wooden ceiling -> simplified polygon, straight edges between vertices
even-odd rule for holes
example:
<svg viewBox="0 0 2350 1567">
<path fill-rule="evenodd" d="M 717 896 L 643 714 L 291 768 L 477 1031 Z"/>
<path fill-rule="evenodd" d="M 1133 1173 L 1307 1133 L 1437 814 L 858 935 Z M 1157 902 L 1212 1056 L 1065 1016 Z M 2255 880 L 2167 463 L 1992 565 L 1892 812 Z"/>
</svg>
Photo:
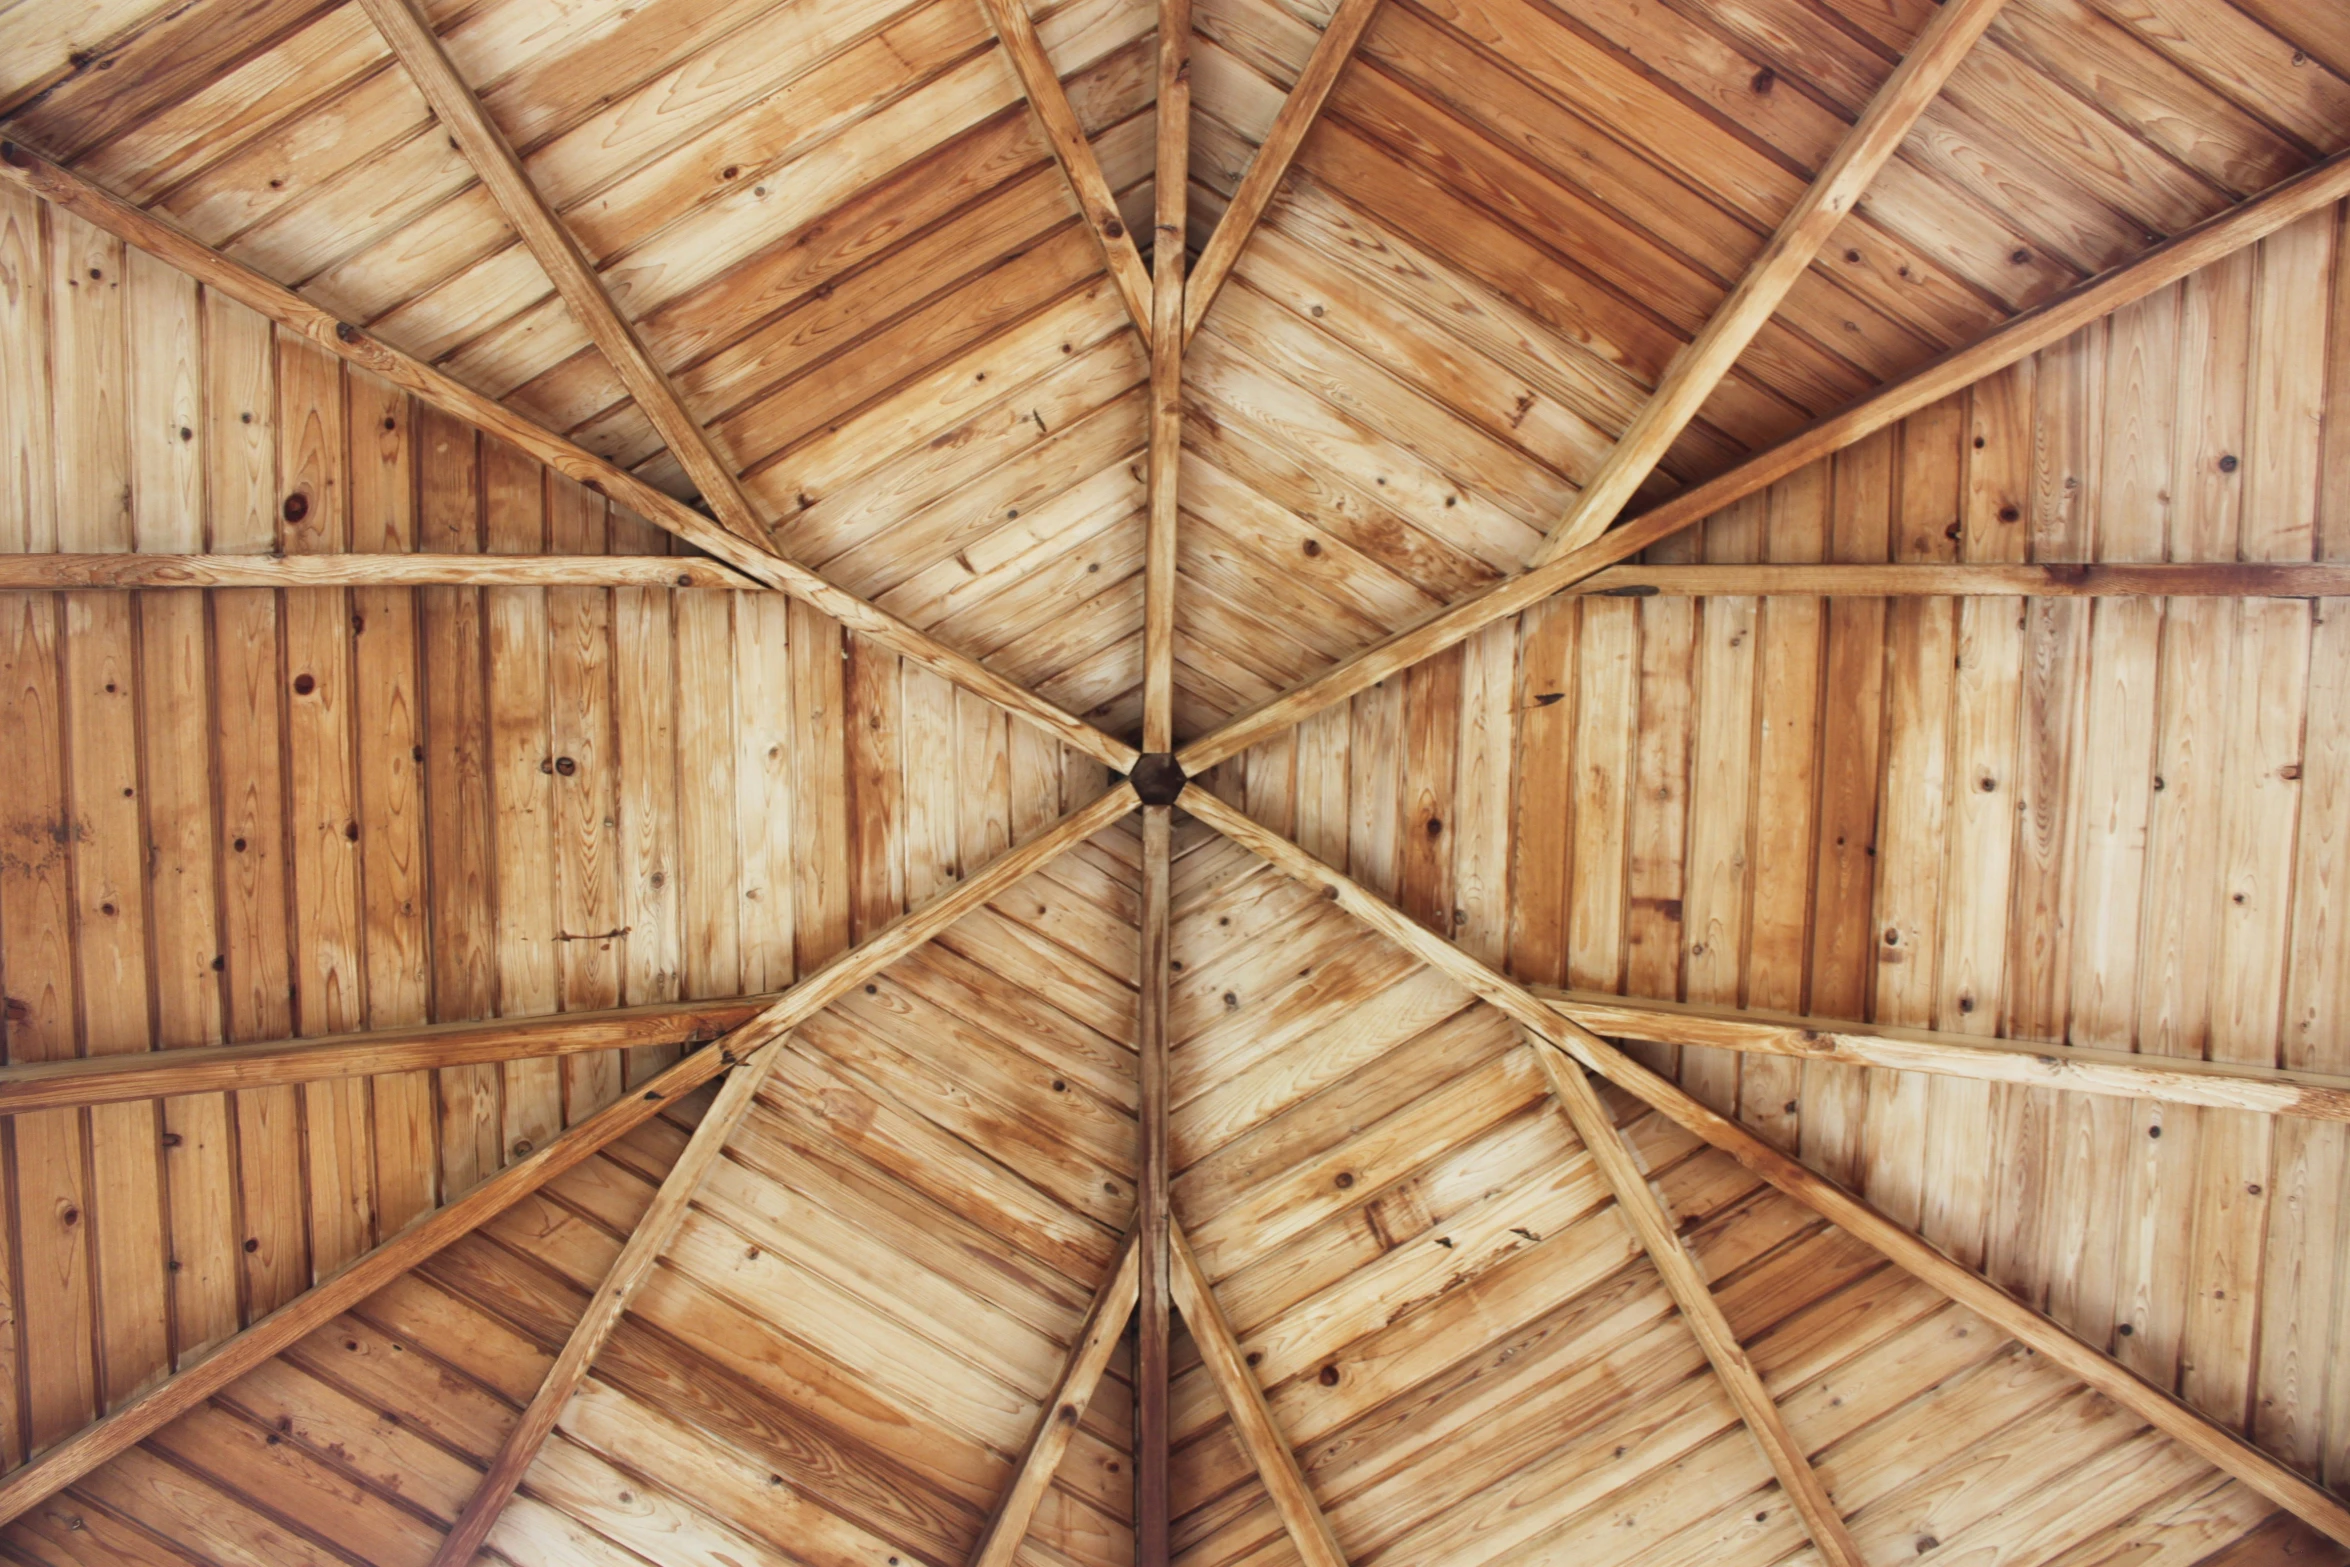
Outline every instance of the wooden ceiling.
<svg viewBox="0 0 2350 1567">
<path fill-rule="evenodd" d="M 15 771 L 0 810 L 0 1562 L 153 1567 L 1481 1567 L 1481 1563 L 2234 1567 L 2350 1562 L 2350 10 L 2331 0 L 310 0 L 0 0 L 0 723 Z"/>
</svg>

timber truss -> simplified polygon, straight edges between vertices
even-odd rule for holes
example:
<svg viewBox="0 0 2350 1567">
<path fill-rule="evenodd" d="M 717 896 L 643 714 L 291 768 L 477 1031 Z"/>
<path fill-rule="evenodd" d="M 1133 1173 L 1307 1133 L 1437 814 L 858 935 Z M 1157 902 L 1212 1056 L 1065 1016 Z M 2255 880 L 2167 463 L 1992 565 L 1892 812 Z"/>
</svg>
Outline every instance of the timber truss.
<svg viewBox="0 0 2350 1567">
<path fill-rule="evenodd" d="M 329 314 L 71 171 L 12 144 L 0 150 L 8 178 L 389 382 L 642 514 L 709 558 L 16 556 L 0 559 L 0 588 L 468 584 L 768 588 L 790 595 L 1103 763 L 1122 783 L 775 996 L 0 1068 L 0 1114 L 663 1043 L 697 1049 L 0 1482 L 0 1523 L 27 1511 L 705 1084 L 724 1084 L 437 1556 L 438 1567 L 469 1563 L 682 1219 L 698 1185 L 801 1024 L 962 917 L 1132 811 L 1142 811 L 1141 1173 L 1136 1214 L 972 1563 L 1009 1564 L 1129 1320 L 1137 1322 L 1136 1561 L 1167 1562 L 1170 1314 L 1180 1310 L 1299 1556 L 1316 1567 L 1346 1560 L 1169 1205 L 1167 1047 L 1171 833 L 1178 808 L 1244 846 L 1507 1015 L 1530 1041 L 1552 1092 L 1826 1561 L 1861 1562 L 1830 1495 L 1787 1427 L 1592 1078 L 1644 1103 L 2218 1468 L 2347 1545 L 2350 1507 L 1618 1050 L 1603 1034 L 2190 1104 L 2350 1120 L 2350 1079 L 1531 989 L 1510 979 L 1191 781 L 1213 766 L 1549 597 L 1563 593 L 2305 595 L 2350 593 L 2350 569 L 2337 566 L 1641 566 L 1624 564 L 1645 547 L 2350 193 L 2350 155 L 2339 155 L 2015 319 L 1670 501 L 1623 521 L 1626 506 L 2001 8 L 2002 0 L 1948 0 L 1725 302 L 1686 348 L 1524 571 L 1463 599 L 1177 750 L 1171 713 L 1183 352 L 1246 245 L 1378 3 L 1343 0 L 1194 269 L 1186 277 L 1190 0 L 1159 0 L 1155 239 L 1147 266 L 1021 0 L 982 0 L 1150 358 L 1143 724 L 1138 748 L 778 554 L 727 456 L 691 415 L 444 51 L 414 0 L 363 0 L 366 10 L 518 233 L 700 491 L 710 516 Z"/>
</svg>

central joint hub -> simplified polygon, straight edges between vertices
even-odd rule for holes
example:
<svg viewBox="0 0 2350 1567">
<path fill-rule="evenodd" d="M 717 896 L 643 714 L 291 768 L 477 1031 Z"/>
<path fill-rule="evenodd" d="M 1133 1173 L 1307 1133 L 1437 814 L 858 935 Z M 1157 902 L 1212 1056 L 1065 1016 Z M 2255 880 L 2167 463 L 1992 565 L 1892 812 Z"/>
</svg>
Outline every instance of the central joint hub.
<svg viewBox="0 0 2350 1567">
<path fill-rule="evenodd" d="M 1129 780 L 1142 804 L 1158 806 L 1170 806 L 1176 803 L 1186 783 L 1186 776 L 1173 753 L 1145 753 L 1136 762 L 1129 775 Z"/>
</svg>

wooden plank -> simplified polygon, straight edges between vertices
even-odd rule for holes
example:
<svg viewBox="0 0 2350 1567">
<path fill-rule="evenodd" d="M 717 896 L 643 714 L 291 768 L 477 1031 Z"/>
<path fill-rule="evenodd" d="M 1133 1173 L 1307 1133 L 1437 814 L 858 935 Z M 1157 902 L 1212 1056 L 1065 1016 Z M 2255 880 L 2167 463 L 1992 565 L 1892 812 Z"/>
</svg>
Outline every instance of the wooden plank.
<svg viewBox="0 0 2350 1567">
<path fill-rule="evenodd" d="M 635 329 L 620 313 L 572 233 L 534 187 L 518 156 L 461 76 L 421 7 L 412 0 L 361 0 L 366 11 L 451 138 L 459 145 L 490 195 L 670 451 L 721 521 L 738 536 L 764 548 L 765 529 L 726 456 L 691 413 Z"/>
<path fill-rule="evenodd" d="M 1952 0 L 1938 10 L 1723 304 L 1667 369 L 1656 391 L 1580 493 L 1572 511 L 1549 535 L 1529 564 L 1542 565 L 1591 542 L 1612 523 L 1808 268 L 1820 248 L 1857 205 L 1862 195 L 2006 0 Z"/>
<path fill-rule="evenodd" d="M 1590 544 L 1463 599 L 1194 741 L 1179 754 L 1186 774 L 1191 776 L 1469 636 L 1491 621 L 1513 614 L 1832 453 L 1931 405 L 2137 299 L 2147 296 L 2350 193 L 2350 153 L 2343 153 L 2145 252 L 2131 262 L 2030 310 L 1972 344 L 1944 355 L 1859 402 L 1616 528 Z"/>
<path fill-rule="evenodd" d="M 1071 1345 L 1063 1373 L 1043 1405 L 1038 1424 L 1015 1476 L 968 1559 L 971 1567 L 1009 1567 L 1027 1536 L 1029 1526 L 1077 1432 L 1078 1425 L 1134 1311 L 1137 1299 L 1138 1250 L 1131 1236 L 1101 1286 Z"/>
<path fill-rule="evenodd" d="M 1139 1160 L 1135 1229 L 1138 1258 L 1137 1341 L 1134 1369 L 1136 1422 L 1135 1559 L 1139 1567 L 1165 1567 L 1170 1558 L 1171 1493 L 1169 1487 L 1171 1302 L 1174 1297 L 1168 1120 L 1170 1086 L 1168 1082 L 1172 807 L 1147 806 L 1142 819 L 1142 934 L 1137 1017 Z"/>
<path fill-rule="evenodd" d="M 1745 1168 L 1847 1231 L 1917 1278 L 1990 1322 L 2215 1467 L 2220 1468 L 2344 1544 L 2350 1544 L 2350 1506 L 2159 1388 L 2154 1387 L 1919 1237 L 1618 1051 L 1516 982 L 1501 976 L 1352 882 L 1198 788 L 1186 788 L 1183 808 L 1340 904 L 1347 912 L 1452 977 L 1578 1062 L 1732 1157 Z"/>
<path fill-rule="evenodd" d="M 801 599 L 859 632 L 1056 735 L 1121 772 L 1130 768 L 1137 753 L 1132 748 L 816 574 L 737 537 L 651 483 L 534 424 L 503 405 L 347 324 L 252 270 L 203 245 L 163 219 L 133 207 L 15 142 L 0 143 L 0 176 L 194 276 L 208 287 L 527 453 L 558 472 L 602 493 L 747 575 Z"/>
<path fill-rule="evenodd" d="M 31 1060 L 0 1068 L 0 1114 L 255 1088 L 610 1050 L 642 1049 L 704 1042 L 746 1021 L 774 998 L 757 995 L 511 1019 L 399 1027 L 341 1035 L 176 1049 L 164 1054 Z"/>
<path fill-rule="evenodd" d="M 53 554 L 0 557 L 0 589 L 148 589 L 237 587 L 256 588 L 458 586 L 616 586 L 748 589 L 760 585 L 717 562 L 691 557 L 573 555 L 531 557 L 424 554 L 342 553 L 300 556 Z"/>
<path fill-rule="evenodd" d="M 1184 341 L 1189 342 L 1249 241 L 1377 9 L 1379 0 L 1339 0 L 1312 51 L 1203 249 L 1184 304 Z"/>
<path fill-rule="evenodd" d="M 1663 1205 L 1582 1070 L 1537 1039 L 1536 1054 L 1559 1108 L 1568 1118 L 1615 1196 L 1617 1208 L 1651 1259 L 1734 1404 L 1801 1516 L 1822 1559 L 1845 1567 L 1856 1567 L 1862 1559 L 1823 1483 L 1794 1438 Z"/>
<path fill-rule="evenodd" d="M 1085 224 L 1100 246 L 1106 266 L 1134 324 L 1147 343 L 1152 335 L 1152 284 L 1099 161 L 1028 12 L 1026 0 L 980 0 L 1024 91 L 1029 105 L 1067 179 Z"/>
<path fill-rule="evenodd" d="M 612 1264 L 533 1397 L 492 1460 L 482 1480 L 435 1554 L 435 1567 L 468 1567 L 636 1294 L 685 1219 L 694 1196 L 790 1040 L 788 1034 L 773 1039 L 730 1068 L 724 1084 Z"/>
<path fill-rule="evenodd" d="M 1346 1558 L 1324 1512 L 1307 1484 L 1292 1448 L 1275 1423 L 1262 1388 L 1188 1242 L 1178 1227 L 1172 1234 L 1175 1299 L 1238 1434 L 1299 1555 L 1308 1567 L 1346 1567 Z M 1206 793 L 1192 788 L 1187 796 Z"/>
<path fill-rule="evenodd" d="M 971 876 L 947 894 L 811 974 L 734 1032 L 687 1057 L 633 1093 L 516 1160 L 465 1196 L 434 1211 L 333 1277 L 293 1299 L 195 1363 L 0 1481 L 0 1523 L 6 1522 L 132 1446 L 282 1350 L 658 1114 L 669 1101 L 693 1091 L 796 1027 L 1000 892 L 1123 816 L 1135 803 L 1129 790 L 1111 792 Z"/>
<path fill-rule="evenodd" d="M 1565 590 L 1571 595 L 1606 594 L 1625 597 L 1742 595 L 1875 598 L 1944 597 L 2029 597 L 2049 599 L 2167 597 L 2303 598 L 2340 595 L 2350 581 L 2338 563 L 2231 562 L 2156 564 L 1913 562 L 1880 564 L 1630 565 L 1600 571 Z"/>
<path fill-rule="evenodd" d="M 1537 992 L 1592 1032 L 1623 1039 L 1694 1044 L 1737 1052 L 1976 1079 L 1982 1081 L 2329 1121 L 2350 1119 L 2350 1077 L 2245 1064 L 1851 1022 L 1763 1009 L 1638 1000 L 1588 992 L 1537 987 Z"/>
</svg>

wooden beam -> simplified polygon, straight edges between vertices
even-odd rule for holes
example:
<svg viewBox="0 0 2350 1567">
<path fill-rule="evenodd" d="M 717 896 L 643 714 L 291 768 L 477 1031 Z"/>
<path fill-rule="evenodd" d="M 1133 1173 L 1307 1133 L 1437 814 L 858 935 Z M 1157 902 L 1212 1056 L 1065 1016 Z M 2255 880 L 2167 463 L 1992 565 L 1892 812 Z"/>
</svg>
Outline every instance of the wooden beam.
<svg viewBox="0 0 2350 1567">
<path fill-rule="evenodd" d="M 13 142 L 0 141 L 0 177 L 109 232 L 276 323 L 491 435 L 690 542 L 746 575 L 800 599 L 860 634 L 982 697 L 1123 773 L 1139 754 L 1133 748 L 794 562 L 740 538 L 672 496 L 323 310 L 244 265 L 219 254 L 171 224 L 108 193 L 85 178 Z"/>
<path fill-rule="evenodd" d="M 1167 1027 L 1170 966 L 1172 809 L 1162 805 L 1143 808 L 1141 983 L 1138 1010 L 1138 1115 L 1141 1146 L 1136 1227 L 1138 1254 L 1137 1346 L 1135 1372 L 1136 1471 L 1135 1480 L 1135 1561 L 1138 1567 L 1167 1567 L 1171 1551 L 1171 1490 L 1169 1472 L 1171 1413 L 1171 1178 L 1168 1121 L 1169 1096 Z"/>
<path fill-rule="evenodd" d="M 1969 346 L 1950 352 L 1841 411 L 1573 551 L 1464 598 L 1233 720 L 1179 753 L 1186 775 L 1194 775 L 1470 637 L 1485 626 L 1539 602 L 1805 467 L 2069 336 L 2075 331 L 2350 194 L 2350 153 L 2344 151 L 2077 288 L 2024 313 Z"/>
<path fill-rule="evenodd" d="M 0 554 L 0 590 L 89 590 L 94 589 L 372 587 L 439 585 L 474 586 L 623 586 L 762 590 L 764 585 L 718 562 L 696 557 L 628 556 L 517 556 L 444 554 L 182 555 L 108 554 Z"/>
<path fill-rule="evenodd" d="M 1264 1394 L 1247 1362 L 1204 1272 L 1178 1226 L 1173 1232 L 1175 1302 L 1184 1316 L 1203 1361 L 1222 1395 L 1237 1433 L 1306 1567 L 1346 1567 L 1346 1558 L 1325 1515 L 1306 1482 L 1293 1451 L 1275 1423 Z"/>
<path fill-rule="evenodd" d="M 969 1567 L 1011 1567 L 1035 1513 L 1071 1443 L 1084 1412 L 1137 1304 L 1138 1258 L 1134 1235 L 1130 1233 L 1102 1284 L 1072 1346 L 1061 1377 L 1040 1411 L 1038 1424 L 1012 1484 L 999 1503 L 969 1560 Z"/>
<path fill-rule="evenodd" d="M 1135 804 L 1131 789 L 1114 789 L 1031 840 L 1005 853 L 937 899 L 817 968 L 734 1032 L 670 1067 L 627 1096 L 575 1125 L 455 1202 L 433 1210 L 350 1265 L 0 1481 L 0 1525 L 5 1523 L 190 1410 L 226 1386 L 658 1113 L 664 1103 L 695 1090 L 928 941 L 931 937 L 1125 814 Z"/>
<path fill-rule="evenodd" d="M 2328 562 L 2260 563 L 2222 562 L 2157 564 L 1846 564 L 1624 565 L 1597 572 L 1566 589 L 1570 594 L 1635 596 L 1786 595 L 1829 597 L 2010 596 L 2045 598 L 2147 597 L 2320 597 L 2350 595 L 2350 564 Z"/>
<path fill-rule="evenodd" d="M 1733 291 L 1691 342 L 1673 358 L 1653 395 L 1530 561 L 1536 566 L 1591 542 L 1614 520 L 1811 264 L 1818 251 L 1852 212 L 1864 191 L 2004 4 L 2003 0 L 1945 0 Z"/>
<path fill-rule="evenodd" d="M 1026 98 L 1073 192 L 1083 218 L 1101 248 L 1107 268 L 1137 328 L 1148 342 L 1152 329 L 1151 282 L 1089 140 L 1030 17 L 1024 0 L 979 0 L 1023 87 Z"/>
<path fill-rule="evenodd" d="M 434 1559 L 434 1567 L 468 1567 L 639 1289 L 684 1220 L 696 1192 L 786 1047 L 787 1039 L 779 1036 L 731 1069 L 721 1089 L 616 1258 L 516 1426 L 509 1433 Z"/>
<path fill-rule="evenodd" d="M 536 190 L 516 153 L 457 70 L 416 0 L 360 0 L 364 8 L 443 126 L 458 144 L 501 211 L 720 521 L 739 536 L 764 548 L 769 534 L 732 466 L 693 415 L 629 321 L 622 317 L 574 235 Z"/>
<path fill-rule="evenodd" d="M 1181 806 L 1303 883 L 1317 886 L 1351 914 L 1488 1002 L 1542 1039 L 1732 1157 L 1758 1176 L 1838 1225 L 1917 1278 L 1988 1321 L 2210 1463 L 2345 1545 L 2350 1545 L 2350 1505 L 2161 1389 L 2156 1388 L 1916 1235 L 1642 1066 L 1515 981 L 1500 974 L 1288 841 L 1195 786 L 1182 795 Z"/>
<path fill-rule="evenodd" d="M 2335 1121 L 2350 1120 L 2350 1078 L 2258 1066 L 1863 1024 L 1727 1007 L 1649 1001 L 1535 987 L 1534 993 L 1589 1031 L 1613 1038 L 1706 1047 L 2137 1099 Z"/>
<path fill-rule="evenodd" d="M 1172 752 L 1174 600 L 1176 582 L 1178 494 L 1183 421 L 1181 398 L 1190 119 L 1189 59 L 1191 0 L 1159 0 L 1157 67 L 1155 197 L 1145 563 L 1143 749 L 1146 754 Z"/>
<path fill-rule="evenodd" d="M 495 1019 L 221 1046 L 204 1046 L 26 1063 L 0 1068 L 0 1115 L 217 1092 L 601 1051 L 710 1041 L 748 1022 L 779 998 L 765 995 L 516 1018 Z"/>
<path fill-rule="evenodd" d="M 1247 244 L 1378 7 L 1379 0 L 1341 0 L 1335 10 L 1203 250 L 1184 305 L 1184 341 L 1189 342 Z"/>
<path fill-rule="evenodd" d="M 1594 1159 L 1621 1213 L 1651 1259 L 1684 1320 L 1695 1335 L 1738 1412 L 1800 1514 L 1820 1556 L 1834 1567 L 1863 1567 L 1864 1560 L 1835 1505 L 1735 1335 L 1696 1262 L 1681 1241 L 1678 1230 L 1580 1068 L 1536 1036 L 1531 1043 L 1557 1103 Z"/>
</svg>

